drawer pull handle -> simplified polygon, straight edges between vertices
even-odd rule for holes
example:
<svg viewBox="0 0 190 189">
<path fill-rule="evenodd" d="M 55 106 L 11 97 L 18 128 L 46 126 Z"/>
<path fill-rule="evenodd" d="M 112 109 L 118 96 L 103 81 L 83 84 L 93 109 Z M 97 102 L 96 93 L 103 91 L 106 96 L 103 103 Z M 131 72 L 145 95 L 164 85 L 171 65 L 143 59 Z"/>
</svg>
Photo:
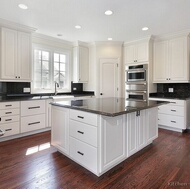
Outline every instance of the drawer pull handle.
<svg viewBox="0 0 190 189">
<path fill-rule="evenodd" d="M 176 110 L 171 110 L 172 112 L 176 112 Z"/>
<path fill-rule="evenodd" d="M 11 131 L 13 129 L 5 129 L 5 131 Z"/>
<path fill-rule="evenodd" d="M 5 114 L 11 114 L 13 112 L 5 112 Z"/>
<path fill-rule="evenodd" d="M 80 116 L 76 116 L 79 118 L 84 119 L 84 117 Z"/>
<path fill-rule="evenodd" d="M 33 109 L 40 108 L 40 106 L 37 106 L 33 107 L 28 107 L 28 109 Z"/>
<path fill-rule="evenodd" d="M 6 133 L 4 131 L 0 130 L 0 136 L 2 136 Z"/>
<path fill-rule="evenodd" d="M 83 134 L 85 133 L 81 131 L 77 131 L 78 133 Z"/>
<path fill-rule="evenodd" d="M 5 107 L 11 107 L 13 105 L 7 104 L 9 105 L 5 105 Z"/>
<path fill-rule="evenodd" d="M 171 121 L 172 123 L 176 123 L 176 121 Z"/>
<path fill-rule="evenodd" d="M 12 121 L 12 119 L 5 119 L 5 121 Z"/>
<path fill-rule="evenodd" d="M 77 151 L 77 153 L 83 156 L 85 154 L 79 151 Z"/>
<path fill-rule="evenodd" d="M 29 123 L 27 124 L 30 125 L 39 124 L 40 122 L 41 121 L 37 122 Z"/>
</svg>

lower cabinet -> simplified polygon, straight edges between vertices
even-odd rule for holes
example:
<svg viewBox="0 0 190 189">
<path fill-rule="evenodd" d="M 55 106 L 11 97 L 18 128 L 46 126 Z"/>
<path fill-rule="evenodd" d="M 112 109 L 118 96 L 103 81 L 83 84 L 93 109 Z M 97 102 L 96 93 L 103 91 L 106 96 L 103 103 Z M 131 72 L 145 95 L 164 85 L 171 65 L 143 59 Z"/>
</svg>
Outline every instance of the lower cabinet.
<svg viewBox="0 0 190 189">
<path fill-rule="evenodd" d="M 51 144 L 57 148 L 59 150 L 65 154 L 69 155 L 69 109 L 61 108 L 53 106 L 52 107 L 52 124 L 53 128 L 51 134 Z"/>
<path fill-rule="evenodd" d="M 133 154 L 149 144 L 158 136 L 157 113 L 157 107 L 149 109 L 114 117 L 111 117 L 99 115 L 82 111 L 74 110 L 56 106 L 52 106 L 52 133 L 51 144 L 56 147 L 59 151 L 67 156 L 98 176 L 101 175 Z"/>
</svg>

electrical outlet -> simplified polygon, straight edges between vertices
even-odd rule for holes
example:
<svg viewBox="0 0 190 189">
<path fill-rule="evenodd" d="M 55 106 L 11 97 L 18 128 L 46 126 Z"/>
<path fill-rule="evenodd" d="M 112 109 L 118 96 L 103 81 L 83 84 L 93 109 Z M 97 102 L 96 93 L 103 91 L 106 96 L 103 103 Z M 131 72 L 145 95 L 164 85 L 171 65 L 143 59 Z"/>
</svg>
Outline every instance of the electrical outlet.
<svg viewBox="0 0 190 189">
<path fill-rule="evenodd" d="M 169 88 L 168 91 L 172 93 L 174 92 L 174 89 L 173 88 Z"/>
<path fill-rule="evenodd" d="M 73 90 L 77 90 L 77 88 L 73 88 Z"/>
<path fill-rule="evenodd" d="M 30 92 L 30 88 L 23 88 L 23 92 L 25 93 L 29 93 Z"/>
</svg>

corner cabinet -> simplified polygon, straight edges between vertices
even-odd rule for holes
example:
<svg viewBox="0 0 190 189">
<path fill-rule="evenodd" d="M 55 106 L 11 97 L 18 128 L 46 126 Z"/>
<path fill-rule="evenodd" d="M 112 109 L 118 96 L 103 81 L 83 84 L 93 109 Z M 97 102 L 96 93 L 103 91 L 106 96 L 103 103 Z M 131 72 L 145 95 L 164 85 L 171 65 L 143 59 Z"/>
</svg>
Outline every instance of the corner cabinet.
<svg viewBox="0 0 190 189">
<path fill-rule="evenodd" d="M 149 48 L 150 44 L 149 43 L 150 39 L 145 39 L 137 41 L 131 42 L 125 42 L 124 45 L 124 63 L 127 64 L 133 64 L 138 63 L 149 62 Z"/>
<path fill-rule="evenodd" d="M 1 28 L 1 56 L 0 69 L 1 67 L 0 75 L 0 79 L 3 81 L 27 81 L 27 82 L 31 81 L 31 34 L 29 33 L 19 31 L 11 29 L 5 28 Z"/>
<path fill-rule="evenodd" d="M 73 49 L 73 82 L 80 83 L 87 83 L 89 78 L 89 48 L 87 46 L 83 46 L 82 45 L 78 46 L 75 46 Z"/>
<path fill-rule="evenodd" d="M 153 68 L 154 66 L 153 73 L 153 79 L 154 83 L 172 83 L 176 82 L 181 83 L 188 82 L 190 81 L 189 52 L 189 36 L 187 35 L 185 36 L 184 36 L 173 38 L 166 40 L 161 40 L 155 41 L 154 46 L 154 63 Z"/>
</svg>

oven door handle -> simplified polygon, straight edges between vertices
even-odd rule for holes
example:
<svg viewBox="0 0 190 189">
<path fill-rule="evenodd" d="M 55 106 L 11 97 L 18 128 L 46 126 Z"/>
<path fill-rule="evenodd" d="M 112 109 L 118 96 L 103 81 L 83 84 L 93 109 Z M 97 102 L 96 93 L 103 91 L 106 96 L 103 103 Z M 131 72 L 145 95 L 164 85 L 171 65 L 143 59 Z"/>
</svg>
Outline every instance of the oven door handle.
<svg viewBox="0 0 190 189">
<path fill-rule="evenodd" d="M 126 90 L 126 92 L 129 92 L 131 94 L 142 93 L 146 94 L 148 92 L 146 91 L 136 91 Z"/>
<path fill-rule="evenodd" d="M 146 69 L 137 69 L 139 70 L 136 69 L 134 70 L 127 70 L 127 73 L 135 73 L 146 72 Z"/>
</svg>

